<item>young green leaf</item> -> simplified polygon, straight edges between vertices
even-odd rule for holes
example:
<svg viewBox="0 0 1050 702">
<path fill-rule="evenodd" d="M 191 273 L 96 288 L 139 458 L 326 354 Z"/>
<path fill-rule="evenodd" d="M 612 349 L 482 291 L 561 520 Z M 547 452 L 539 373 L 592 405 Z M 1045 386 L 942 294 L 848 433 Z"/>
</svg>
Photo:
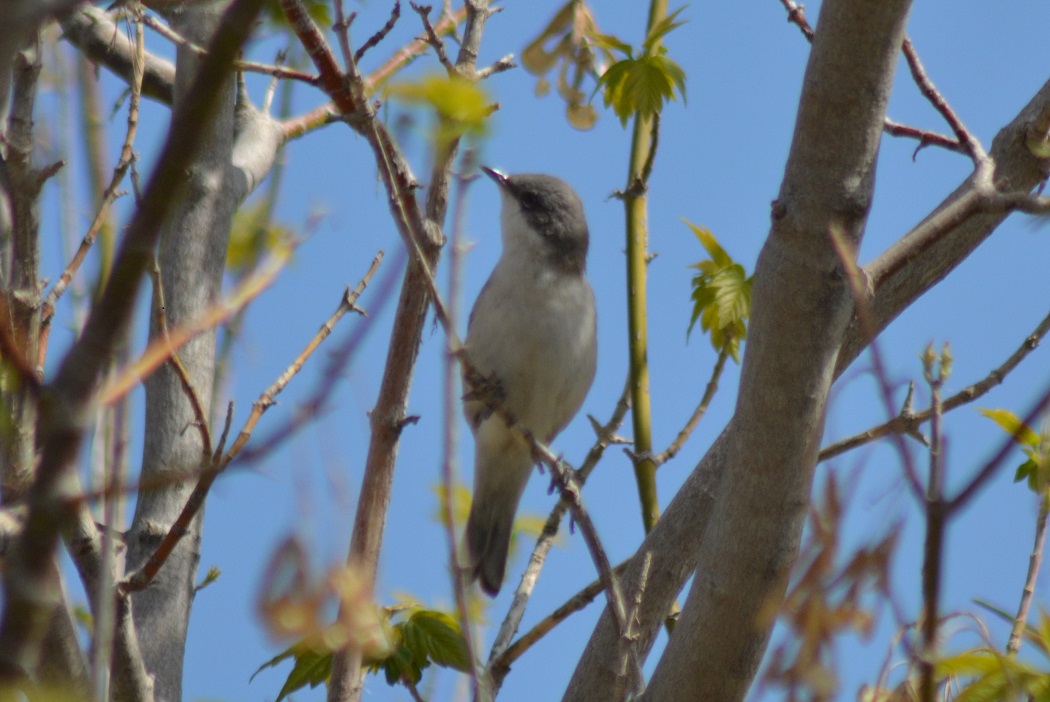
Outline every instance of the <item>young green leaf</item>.
<svg viewBox="0 0 1050 702">
<path fill-rule="evenodd" d="M 260 666 L 251 676 L 250 681 L 264 669 L 273 667 L 290 658 L 294 660 L 294 665 L 279 693 L 275 702 L 280 702 L 290 694 L 308 685 L 312 689 L 326 682 L 331 672 L 332 653 L 323 646 L 318 646 L 302 641 L 294 644 Z"/>
<path fill-rule="evenodd" d="M 690 266 L 701 271 L 692 281 L 693 310 L 687 330 L 687 339 L 698 319 L 703 331 L 709 334 L 712 345 L 718 351 L 724 349 L 739 363 L 739 344 L 746 336 L 746 323 L 750 313 L 752 278 L 747 276 L 745 269 L 728 255 L 710 231 L 683 220 L 694 233 L 710 257 Z"/>
<path fill-rule="evenodd" d="M 1031 428 L 1026 425 L 1013 413 L 1004 409 L 979 409 L 980 413 L 994 422 L 1013 437 L 1015 441 L 1023 446 L 1038 448 L 1040 441 L 1039 435 Z"/>
<path fill-rule="evenodd" d="M 431 75 L 415 81 L 394 83 L 384 88 L 386 95 L 411 105 L 426 106 L 434 110 L 438 119 L 434 136 L 441 143 L 445 143 L 452 138 L 465 135 L 483 135 L 486 129 L 488 118 L 492 111 L 492 103 L 483 89 L 477 84 L 455 76 Z"/>
<path fill-rule="evenodd" d="M 666 16 L 655 25 L 650 31 L 643 43 L 643 48 L 646 53 L 652 53 L 655 45 L 661 41 L 663 37 L 678 27 L 686 23 L 685 20 L 677 20 L 678 15 L 685 9 L 684 5 Z"/>
<path fill-rule="evenodd" d="M 1036 432 L 1013 413 L 1004 409 L 980 409 L 981 414 L 990 419 L 1011 436 L 1015 442 L 1019 444 L 1027 460 L 1017 467 L 1015 474 L 1015 483 L 1026 479 L 1030 489 L 1041 494 L 1050 484 L 1050 432 L 1046 429 L 1041 433 Z"/>
</svg>

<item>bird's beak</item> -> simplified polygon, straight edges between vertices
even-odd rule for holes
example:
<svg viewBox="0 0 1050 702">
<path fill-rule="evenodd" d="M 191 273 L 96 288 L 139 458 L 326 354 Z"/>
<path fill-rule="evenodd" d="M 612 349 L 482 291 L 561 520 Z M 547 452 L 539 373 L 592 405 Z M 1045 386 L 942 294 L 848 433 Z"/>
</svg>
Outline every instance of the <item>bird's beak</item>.
<svg viewBox="0 0 1050 702">
<path fill-rule="evenodd" d="M 506 174 L 492 168 L 483 165 L 479 167 L 483 172 L 496 182 L 499 186 L 504 187 L 507 185 L 508 177 Z"/>
</svg>

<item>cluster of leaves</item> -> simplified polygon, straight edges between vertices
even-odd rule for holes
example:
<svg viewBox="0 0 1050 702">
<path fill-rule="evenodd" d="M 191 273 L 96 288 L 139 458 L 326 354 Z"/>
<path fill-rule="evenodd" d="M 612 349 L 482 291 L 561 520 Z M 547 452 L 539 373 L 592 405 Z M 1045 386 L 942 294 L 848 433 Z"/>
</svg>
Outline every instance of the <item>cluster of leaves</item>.
<svg viewBox="0 0 1050 702">
<path fill-rule="evenodd" d="M 691 297 L 694 303 L 693 310 L 687 332 L 687 337 L 699 318 L 703 332 L 708 334 L 715 349 L 720 352 L 724 349 L 739 364 L 739 344 L 746 336 L 748 319 L 751 307 L 752 277 L 747 276 L 745 269 L 728 255 L 710 231 L 683 220 L 694 233 L 710 257 L 690 266 L 699 270 L 699 274 L 693 278 Z"/>
<path fill-rule="evenodd" d="M 423 671 L 433 664 L 468 672 L 470 663 L 462 631 L 455 619 L 445 613 L 413 605 L 403 606 L 383 608 L 382 617 L 390 645 L 383 655 L 366 655 L 364 662 L 370 672 L 377 673 L 382 670 L 389 685 L 403 684 L 414 686 L 420 681 Z M 275 701 L 280 702 L 292 693 L 307 686 L 314 688 L 327 682 L 332 668 L 333 648 L 326 643 L 326 636 L 311 636 L 289 647 L 262 665 L 255 674 L 289 659 L 294 659 L 294 665 Z M 407 612 L 411 614 L 393 623 Z"/>
<path fill-rule="evenodd" d="M 989 647 L 976 648 L 938 660 L 934 669 L 938 678 L 953 681 L 966 680 L 954 698 L 955 702 L 971 702 L 1019 700 L 1029 700 L 1035 702 L 1050 702 L 1050 617 L 1046 612 L 1040 611 L 1038 626 L 1025 626 L 1024 639 L 1045 658 L 1041 666 L 1023 661 Z M 986 607 L 1012 624 L 1012 615 L 993 607 Z"/>
<path fill-rule="evenodd" d="M 674 100 L 677 92 L 685 103 L 685 73 L 681 66 L 667 56 L 667 51 L 661 40 L 670 32 L 685 23 L 676 19 L 684 8 L 679 8 L 654 25 L 643 42 L 641 52 L 636 56 L 633 47 L 614 36 L 597 34 L 592 36 L 592 40 L 601 48 L 621 53 L 625 57 L 611 65 L 600 77 L 597 90 L 602 90 L 605 107 L 612 107 L 624 127 L 630 117 L 636 114 L 643 119 L 659 113 L 666 102 Z"/>
<path fill-rule="evenodd" d="M 890 599 L 889 580 L 890 561 L 896 549 L 899 529 L 891 529 L 883 538 L 856 551 L 845 562 L 840 562 L 841 528 L 845 507 L 840 490 L 832 472 L 824 484 L 822 504 L 811 509 L 808 537 L 796 565 L 795 583 L 778 609 L 774 605 L 765 616 L 779 616 L 792 633 L 772 653 L 761 684 L 786 687 L 790 699 L 830 700 L 835 698 L 838 682 L 831 656 L 835 639 L 842 633 L 853 631 L 866 638 L 871 635 L 877 617 L 864 605 L 873 593 L 881 602 Z"/>
<path fill-rule="evenodd" d="M 558 11 L 539 35 L 525 47 L 521 54 L 522 66 L 537 78 L 536 94 L 542 96 L 550 91 L 550 82 L 545 76 L 557 67 L 556 85 L 558 94 L 566 103 L 566 116 L 570 125 L 581 130 L 591 129 L 597 121 L 597 113 L 590 104 L 586 94 L 581 88 L 586 75 L 600 76 L 613 61 L 614 57 L 610 51 L 596 44 L 590 37 L 601 36 L 590 8 L 581 0 L 569 0 Z"/>
</svg>

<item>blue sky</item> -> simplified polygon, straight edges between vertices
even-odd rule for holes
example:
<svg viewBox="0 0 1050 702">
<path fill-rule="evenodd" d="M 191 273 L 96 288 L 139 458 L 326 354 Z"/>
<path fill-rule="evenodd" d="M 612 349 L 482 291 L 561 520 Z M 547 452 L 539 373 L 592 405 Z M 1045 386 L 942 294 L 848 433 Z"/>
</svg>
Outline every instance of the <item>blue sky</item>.
<svg viewBox="0 0 1050 702">
<path fill-rule="evenodd" d="M 790 142 L 808 45 L 775 0 L 693 4 L 681 14 L 689 22 L 666 38 L 669 53 L 687 72 L 688 103 L 668 106 L 650 191 L 650 326 L 654 445 L 669 444 L 695 406 L 716 357 L 709 343 L 695 332 L 687 344 L 691 268 L 703 252 L 681 218 L 709 228 L 750 271 L 766 234 Z M 373 328 L 335 389 L 326 413 L 278 453 L 219 479 L 207 506 L 202 570 L 216 564 L 224 574 L 196 598 L 186 660 L 185 699 L 272 700 L 289 667 L 262 673 L 249 685 L 249 675 L 284 645 L 267 638 L 253 613 L 266 559 L 290 533 L 307 543 L 318 572 L 343 562 L 368 443 L 368 412 L 376 398 L 394 302 L 377 298 L 374 283 L 358 303 L 373 315 L 368 321 L 346 317 L 329 344 L 337 343 L 363 323 Z M 239 426 L 256 396 L 286 367 L 382 247 L 388 269 L 400 259 L 401 244 L 391 222 L 365 141 L 336 124 L 289 145 L 277 219 L 298 228 L 316 211 L 326 213 L 277 282 L 249 312 L 227 393 L 237 401 Z M 579 190 L 591 227 L 590 275 L 599 308 L 599 368 L 582 413 L 554 444 L 567 459 L 578 464 L 593 438 L 583 413 L 608 417 L 627 374 L 623 207 L 609 195 L 625 185 L 629 135 L 610 112 L 585 134 L 568 127 L 559 98 L 534 96 L 534 78 L 520 69 L 493 76 L 484 86 L 501 106 L 481 147 L 481 162 L 509 172 L 548 172 L 562 177 Z M 947 393 L 979 380 L 1008 356 L 1048 311 L 1050 243 L 1046 229 L 1015 215 L 947 280 L 903 314 L 879 339 L 893 382 L 920 381 L 918 406 L 926 406 L 918 355 L 928 342 L 950 341 L 956 362 Z M 933 0 L 916 4 L 908 30 L 933 81 L 985 147 L 1045 81 L 1045 35 L 1050 5 L 1028 1 Z M 403 435 L 376 597 L 385 605 L 404 593 L 436 607 L 451 603 L 444 532 L 435 521 L 441 450 L 443 333 L 428 325 L 408 409 L 421 420 Z M 969 599 L 980 596 L 1013 610 L 1020 594 L 1034 527 L 1035 498 L 1011 480 L 1020 453 L 952 526 L 946 550 L 945 609 L 973 608 Z M 854 481 L 844 542 L 855 548 L 900 523 L 903 537 L 894 561 L 894 591 L 909 617 L 918 615 L 923 522 L 902 483 L 898 454 L 882 444 L 853 452 L 817 469 L 818 484 L 830 471 Z M 968 158 L 931 148 L 912 158 L 915 142 L 885 137 L 881 149 L 875 203 L 859 259 L 868 263 L 952 191 L 971 169 Z M 500 698 L 511 702 L 558 698 L 600 609 L 594 606 L 564 623 L 514 666 Z M 583 495 L 614 563 L 631 554 L 643 532 L 628 458 L 610 449 Z M 498 196 L 491 182 L 479 181 L 470 188 L 464 236 L 474 244 L 464 261 L 464 316 L 499 255 Z M 580 536 L 569 534 L 551 554 L 523 625 L 530 626 L 596 576 Z M 865 354 L 833 389 L 825 443 L 886 419 Z M 948 486 L 960 485 L 998 446 L 1004 435 L 969 406 L 950 414 L 946 424 Z M 521 50 L 560 5 L 557 1 L 510 2 L 487 23 L 481 64 Z M 712 408 L 682 452 L 658 473 L 661 504 L 665 504 L 723 426 L 733 408 L 738 367 L 729 365 Z M 884 621 L 866 643 L 846 636 L 838 653 L 845 700 L 877 676 L 895 627 Z M 1024 412 L 1050 381 L 1045 347 L 977 405 Z M 941 132 L 949 131 L 914 86 L 902 62 L 888 115 L 896 121 Z M 259 424 L 261 439 L 312 392 L 324 361 L 324 347 Z M 593 6 L 600 29 L 639 43 L 646 16 L 640 4 L 617 2 Z M 151 104 L 143 116 L 142 169 L 148 169 L 168 111 Z M 499 623 L 532 544 L 522 541 L 508 569 L 507 587 L 489 609 L 489 622 Z M 367 71 L 419 26 L 407 7 L 393 36 L 363 61 Z M 521 510 L 545 515 L 554 503 L 545 478 L 531 480 Z M 406 147 L 420 179 L 427 174 L 425 128 L 420 114 Z M 364 36 L 386 21 L 387 2 L 359 5 L 355 27 Z M 448 699 L 459 683 L 452 674 L 437 673 L 427 699 Z M 372 679 L 366 700 L 405 700 L 408 694 Z M 321 92 L 297 85 L 294 102 L 296 114 L 323 102 Z M 461 425 L 460 472 L 469 481 L 471 444 Z M 996 645 L 1005 646 L 1005 628 L 989 620 Z M 435 68 L 429 56 L 416 62 L 410 74 Z M 45 261 L 56 271 L 61 259 L 52 245 Z M 296 694 L 296 700 L 324 699 L 315 691 Z M 260 99 L 264 82 L 252 80 L 253 96 Z M 91 213 L 84 207 L 77 222 L 82 231 Z M 120 88 L 106 75 L 107 96 Z M 806 8 L 815 24 L 819 2 Z M 912 444 L 919 466 L 925 454 Z"/>
</svg>

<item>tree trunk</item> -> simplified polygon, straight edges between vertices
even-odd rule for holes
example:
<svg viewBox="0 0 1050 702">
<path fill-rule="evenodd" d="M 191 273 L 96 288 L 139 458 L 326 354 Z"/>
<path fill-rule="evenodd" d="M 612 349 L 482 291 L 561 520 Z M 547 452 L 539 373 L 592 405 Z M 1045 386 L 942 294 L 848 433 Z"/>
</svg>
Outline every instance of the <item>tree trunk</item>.
<svg viewBox="0 0 1050 702">
<path fill-rule="evenodd" d="M 158 311 L 164 315 L 170 328 L 198 316 L 216 301 L 220 293 L 230 227 L 237 203 L 225 178 L 233 156 L 235 85 L 231 71 L 210 119 L 201 124 L 202 142 L 187 173 L 188 182 L 162 230 L 158 254 L 165 308 L 159 311 L 158 292 L 154 291 L 149 338 L 158 337 Z M 196 481 L 178 477 L 202 468 L 202 443 L 191 404 L 171 364 L 165 364 L 146 380 L 145 436 L 141 475 L 142 484 L 128 538 L 127 567 L 131 573 L 149 558 L 180 512 Z M 132 597 L 134 620 L 147 670 L 155 677 L 155 694 L 157 701 L 176 702 L 181 699 L 184 648 L 200 553 L 202 511 L 195 519 L 151 585 Z M 202 334 L 177 352 L 209 420 L 215 357 L 215 333 Z M 198 3 L 176 7 L 168 18 L 174 29 L 194 43 L 206 47 L 227 3 Z M 178 48 L 174 109 L 179 109 L 194 78 L 198 58 L 191 50 Z"/>
</svg>

